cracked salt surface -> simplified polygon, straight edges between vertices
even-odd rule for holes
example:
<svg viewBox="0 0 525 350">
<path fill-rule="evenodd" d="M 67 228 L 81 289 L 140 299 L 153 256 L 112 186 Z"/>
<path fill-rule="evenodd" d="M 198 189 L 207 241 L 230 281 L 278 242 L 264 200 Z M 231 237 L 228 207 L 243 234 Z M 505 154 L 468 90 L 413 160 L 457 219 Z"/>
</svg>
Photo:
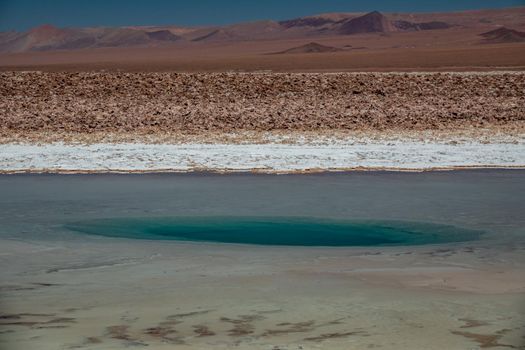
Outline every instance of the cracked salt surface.
<svg viewBox="0 0 525 350">
<path fill-rule="evenodd" d="M 72 171 L 85 172 L 115 172 L 194 171 L 198 170 L 227 171 L 296 172 L 294 171 L 321 170 L 333 171 L 358 168 L 375 169 L 420 170 L 440 168 L 479 167 L 525 167 L 525 142 L 505 143 L 485 143 L 473 141 L 456 144 L 411 140 L 354 142 L 357 140 L 341 140 L 328 143 L 317 143 L 285 144 L 277 143 L 255 144 L 154 144 L 128 143 L 68 144 L 62 143 L 40 144 L 0 144 L 0 172 L 68 172 Z"/>
</svg>

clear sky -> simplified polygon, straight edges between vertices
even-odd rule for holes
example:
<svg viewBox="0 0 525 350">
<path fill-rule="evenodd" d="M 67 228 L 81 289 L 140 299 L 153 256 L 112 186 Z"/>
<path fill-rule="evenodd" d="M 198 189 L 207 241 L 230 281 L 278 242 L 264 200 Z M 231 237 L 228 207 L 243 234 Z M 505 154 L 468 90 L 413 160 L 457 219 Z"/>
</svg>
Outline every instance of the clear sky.
<svg viewBox="0 0 525 350">
<path fill-rule="evenodd" d="M 525 0 L 170 0 L 0 0 L 0 31 L 13 30 L 23 30 L 43 24 L 51 24 L 62 27 L 141 25 L 162 25 L 166 24 L 185 25 L 199 25 L 224 24 L 264 19 L 280 20 L 326 12 L 363 12 L 376 10 L 384 12 L 422 12 L 451 11 L 471 9 L 525 6 Z"/>
</svg>

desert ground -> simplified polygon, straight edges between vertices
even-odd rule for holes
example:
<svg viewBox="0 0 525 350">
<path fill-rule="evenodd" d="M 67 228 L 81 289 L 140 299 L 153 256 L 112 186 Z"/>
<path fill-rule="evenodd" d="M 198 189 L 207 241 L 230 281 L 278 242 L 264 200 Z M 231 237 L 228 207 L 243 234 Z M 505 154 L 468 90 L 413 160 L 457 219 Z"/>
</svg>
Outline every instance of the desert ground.
<svg viewBox="0 0 525 350">
<path fill-rule="evenodd" d="M 403 71 L 453 71 L 522 70 L 525 66 L 525 6 L 515 8 L 442 13 L 331 13 L 280 21 L 264 20 L 217 27 L 183 27 L 175 26 L 96 28 L 58 28 L 51 25 L 43 25 L 25 32 L 0 32 L 0 70 L 88 71 L 109 70 L 144 72 L 150 71 L 177 72 L 273 71 L 282 72 Z M 308 50 L 308 42 L 328 48 L 317 53 Z M 99 43 L 97 38 L 106 35 L 107 39 Z M 152 41 L 151 36 L 161 39 Z"/>
<path fill-rule="evenodd" d="M 46 132 L 60 136 L 64 133 L 91 134 L 98 132 L 160 134 L 167 133 L 202 134 L 217 132 L 268 131 L 397 131 L 446 130 L 492 127 L 515 129 L 517 133 L 522 132 L 525 110 L 524 99 L 525 83 L 524 74 L 520 72 L 482 73 L 443 73 L 439 74 L 419 73 L 406 74 L 386 73 L 281 74 L 271 73 L 198 73 L 192 74 L 160 73 L 68 73 L 1 72 L 0 131 L 5 136 Z"/>
<path fill-rule="evenodd" d="M 140 48 L 101 48 L 85 50 L 19 53 L 5 54 L 0 55 L 0 70 L 5 71 L 21 70 L 64 71 L 76 72 L 81 71 L 99 71 L 103 70 L 141 72 L 225 72 L 230 71 L 251 72 L 264 71 L 287 72 L 401 71 L 465 71 L 522 70 L 525 66 L 525 44 L 519 43 L 485 44 L 451 43 L 447 40 L 454 40 L 454 33 L 450 33 L 446 42 L 435 44 L 432 37 L 432 44 L 421 44 L 422 40 L 429 40 L 427 35 L 418 38 L 421 34 L 402 33 L 399 40 L 392 43 L 391 38 L 384 38 L 375 34 L 360 35 L 360 38 L 348 37 L 293 39 L 281 41 L 253 42 L 213 43 L 206 45 L 182 44 L 178 47 Z M 360 47 L 368 44 L 368 49 L 358 49 L 339 52 L 313 53 L 301 53 L 282 55 L 268 54 L 313 42 L 338 47 L 349 45 Z"/>
</svg>

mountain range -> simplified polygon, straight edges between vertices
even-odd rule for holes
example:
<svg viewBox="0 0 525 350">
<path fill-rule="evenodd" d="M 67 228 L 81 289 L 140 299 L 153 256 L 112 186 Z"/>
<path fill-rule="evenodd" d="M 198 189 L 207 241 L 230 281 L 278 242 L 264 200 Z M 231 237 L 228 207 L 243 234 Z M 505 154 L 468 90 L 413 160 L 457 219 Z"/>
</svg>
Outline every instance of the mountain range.
<svg viewBox="0 0 525 350">
<path fill-rule="evenodd" d="M 69 50 L 93 48 L 124 47 L 151 47 L 168 46 L 180 43 L 204 43 L 288 39 L 320 37 L 346 36 L 358 34 L 374 33 L 384 35 L 401 32 L 439 31 L 468 26 L 468 15 L 448 14 L 384 14 L 377 11 L 367 13 L 346 13 L 326 14 L 281 21 L 261 21 L 235 24 L 224 26 L 196 27 L 159 26 L 155 27 L 138 27 L 58 28 L 49 24 L 40 26 L 24 32 L 0 32 L 0 52 L 7 53 L 35 51 Z M 506 32 L 507 36 L 520 38 L 519 34 Z M 492 41 L 498 39 L 485 38 Z M 484 21 L 494 21 L 489 18 Z"/>
</svg>

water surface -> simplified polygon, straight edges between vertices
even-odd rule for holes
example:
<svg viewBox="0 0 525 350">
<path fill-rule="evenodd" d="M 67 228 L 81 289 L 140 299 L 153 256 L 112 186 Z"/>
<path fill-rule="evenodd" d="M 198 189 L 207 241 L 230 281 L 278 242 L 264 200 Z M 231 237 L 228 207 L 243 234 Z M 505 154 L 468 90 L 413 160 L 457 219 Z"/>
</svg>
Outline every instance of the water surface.
<svg viewBox="0 0 525 350">
<path fill-rule="evenodd" d="M 93 220 L 66 224 L 67 229 L 88 234 L 135 239 L 170 240 L 268 245 L 307 246 L 388 246 L 432 244 L 469 241 L 479 238 L 482 232 L 445 225 L 398 221 L 353 221 L 315 218 L 279 217 L 235 217 L 231 216 L 201 217 L 190 217 L 160 218 L 124 218 Z"/>
<path fill-rule="evenodd" d="M 0 238 L 21 240 L 92 241 L 103 242 L 100 235 L 117 237 L 121 240 L 140 239 L 184 240 L 214 242 L 292 245 L 300 244 L 333 246 L 346 245 L 387 246 L 469 241 L 478 242 L 525 243 L 525 170 L 477 170 L 469 171 L 411 173 L 380 172 L 296 175 L 204 174 L 88 175 L 18 175 L 0 176 Z"/>
</svg>

